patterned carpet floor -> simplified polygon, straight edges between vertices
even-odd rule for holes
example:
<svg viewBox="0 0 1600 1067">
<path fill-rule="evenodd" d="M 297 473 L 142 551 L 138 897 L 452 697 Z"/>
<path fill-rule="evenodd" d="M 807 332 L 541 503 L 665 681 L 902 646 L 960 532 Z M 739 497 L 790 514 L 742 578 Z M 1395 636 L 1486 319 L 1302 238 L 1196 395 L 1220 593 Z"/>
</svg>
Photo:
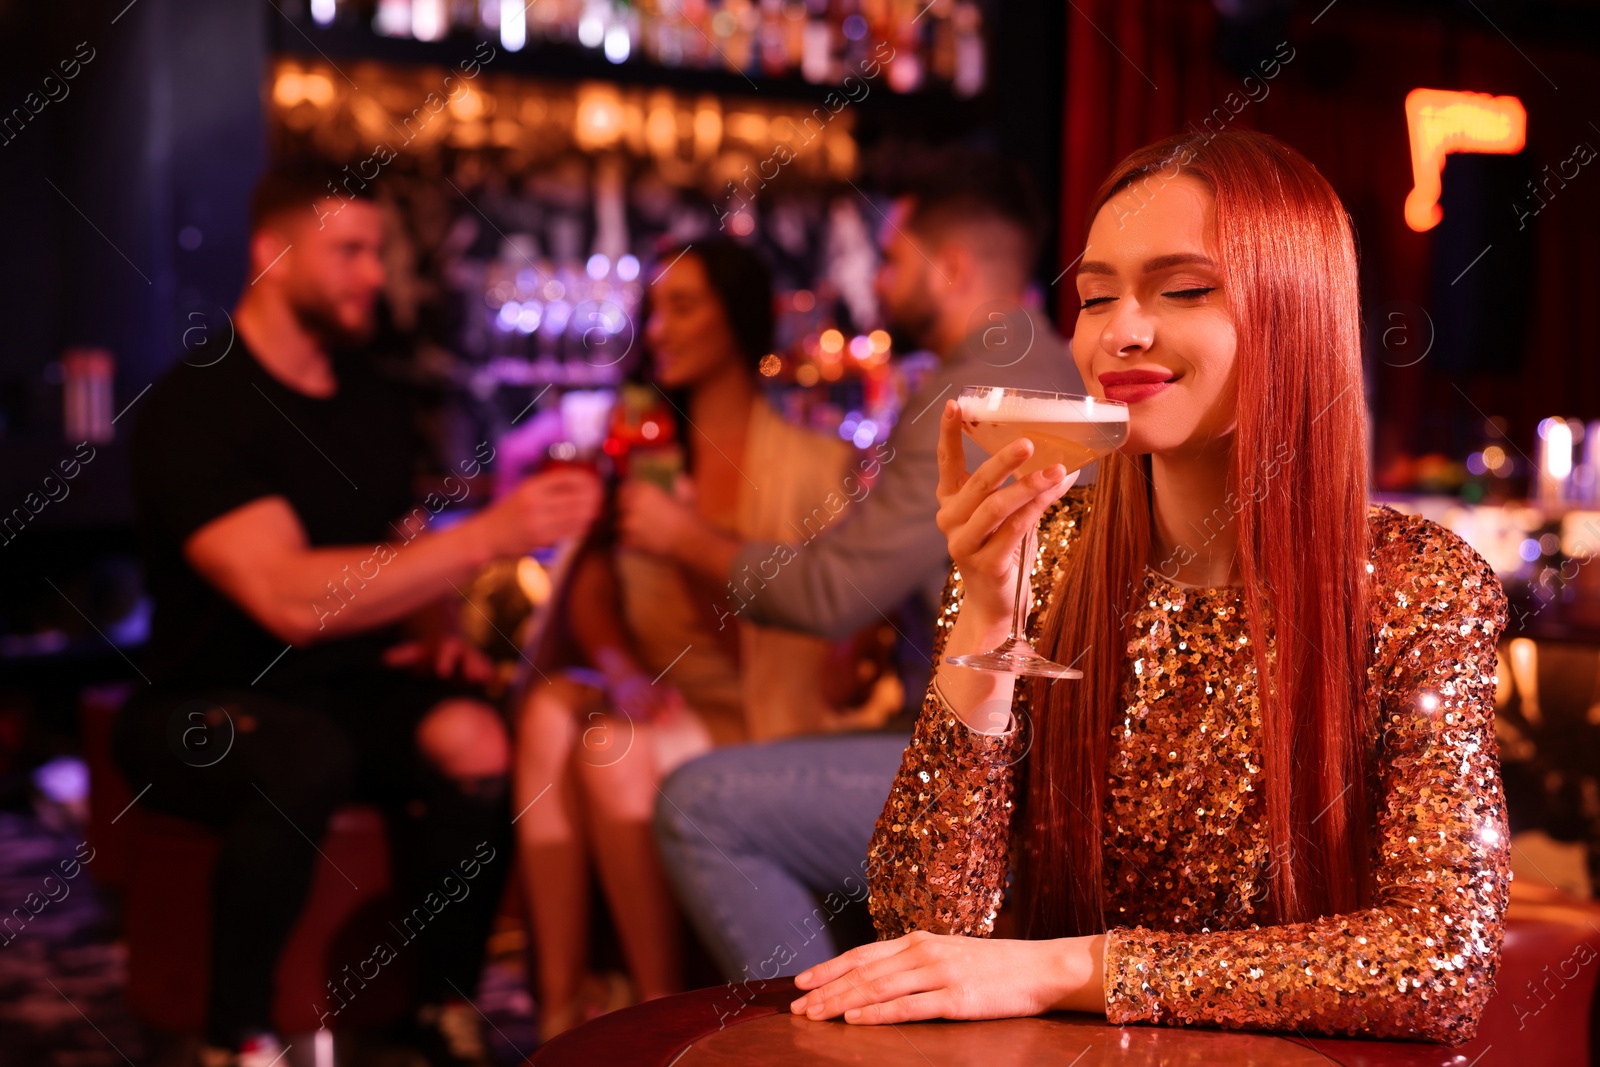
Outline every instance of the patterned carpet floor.
<svg viewBox="0 0 1600 1067">
<path fill-rule="evenodd" d="M 80 835 L 48 828 L 32 815 L 0 811 L 0 959 L 0 1063 L 10 1067 L 109 1067 L 126 1063 L 143 1064 L 146 1050 L 141 1030 L 124 1005 L 125 959 L 109 904 L 85 867 L 69 880 L 75 858 L 89 854 Z"/>
<path fill-rule="evenodd" d="M 53 817 L 49 826 L 34 814 L 0 810 L 0 1067 L 189 1067 L 196 1049 L 193 1041 L 147 1034 L 125 1004 L 126 958 L 119 938 L 115 896 L 94 883 L 91 866 L 77 867 L 75 877 L 67 878 L 75 858 L 90 855 L 81 834 L 68 820 Z M 475 1002 L 490 1021 L 485 1037 L 499 1064 L 519 1064 L 537 1045 L 534 1006 L 525 986 L 520 952 L 499 957 L 486 967 Z M 340 1067 L 421 1067 L 421 1059 L 379 1035 L 357 1035 L 351 1040 L 342 1039 L 338 1054 Z M 283 1067 L 312 1062 L 309 1048 L 294 1048 Z"/>
</svg>

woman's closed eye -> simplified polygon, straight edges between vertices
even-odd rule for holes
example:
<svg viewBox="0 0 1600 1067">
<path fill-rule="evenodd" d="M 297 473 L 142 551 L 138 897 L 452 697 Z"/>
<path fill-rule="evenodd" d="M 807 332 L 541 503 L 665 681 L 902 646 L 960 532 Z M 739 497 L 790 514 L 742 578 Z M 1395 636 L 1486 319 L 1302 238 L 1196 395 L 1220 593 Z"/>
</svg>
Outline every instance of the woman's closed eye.
<svg viewBox="0 0 1600 1067">
<path fill-rule="evenodd" d="M 1168 298 L 1189 301 L 1197 301 L 1211 293 L 1216 291 L 1218 287 L 1214 286 L 1199 286 L 1175 290 L 1165 291 L 1161 295 Z M 1118 298 L 1110 296 L 1086 297 L 1079 305 L 1079 310 L 1086 310 L 1109 303 Z"/>
</svg>

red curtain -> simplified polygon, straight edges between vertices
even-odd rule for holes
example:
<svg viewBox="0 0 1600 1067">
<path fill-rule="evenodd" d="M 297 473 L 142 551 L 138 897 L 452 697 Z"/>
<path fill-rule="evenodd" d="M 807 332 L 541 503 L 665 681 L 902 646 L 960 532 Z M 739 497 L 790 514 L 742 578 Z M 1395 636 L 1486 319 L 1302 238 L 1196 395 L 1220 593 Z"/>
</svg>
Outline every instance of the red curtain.
<svg viewBox="0 0 1600 1067">
<path fill-rule="evenodd" d="M 1530 172 L 1566 160 L 1580 141 L 1599 150 L 1600 70 L 1596 52 L 1556 39 L 1507 41 L 1492 24 L 1397 16 L 1351 2 L 1304 5 L 1286 29 L 1246 48 L 1230 47 L 1233 63 L 1219 61 L 1219 38 L 1231 34 L 1207 0 L 1068 0 L 1062 173 L 1060 270 L 1083 253 L 1087 204 L 1101 180 L 1127 151 L 1202 122 L 1259 129 L 1280 137 L 1304 153 L 1333 184 L 1353 217 L 1361 244 L 1363 298 L 1369 321 L 1377 310 L 1403 303 L 1434 315 L 1458 312 L 1436 300 L 1436 231 L 1418 234 L 1406 226 L 1401 208 L 1412 181 L 1403 97 L 1416 86 L 1518 95 L 1528 110 Z M 1505 242 L 1472 268 L 1484 299 L 1495 299 L 1495 282 L 1511 272 L 1533 272 L 1523 343 L 1492 366 L 1466 373 L 1439 352 L 1408 368 L 1374 360 L 1370 397 L 1377 417 L 1379 469 L 1390 455 L 1438 447 L 1427 420 L 1413 417 L 1422 407 L 1472 419 L 1473 406 L 1511 419 L 1514 440 L 1531 453 L 1532 424 L 1547 414 L 1600 418 L 1600 347 L 1592 310 L 1600 301 L 1600 162 L 1597 158 L 1553 198 L 1517 239 L 1533 242 L 1527 249 Z M 1070 328 L 1077 305 L 1069 274 L 1057 284 L 1060 318 Z M 1517 206 L 1509 200 L 1480 207 L 1515 219 Z"/>
</svg>

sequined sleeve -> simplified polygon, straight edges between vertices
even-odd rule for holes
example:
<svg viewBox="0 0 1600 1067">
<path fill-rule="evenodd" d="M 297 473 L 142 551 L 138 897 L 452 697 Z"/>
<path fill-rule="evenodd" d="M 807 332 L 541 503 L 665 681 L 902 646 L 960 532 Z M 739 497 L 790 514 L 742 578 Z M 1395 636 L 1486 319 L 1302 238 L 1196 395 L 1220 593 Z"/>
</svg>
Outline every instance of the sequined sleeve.
<svg viewBox="0 0 1600 1067">
<path fill-rule="evenodd" d="M 891 938 L 916 930 L 989 937 L 1003 896 L 1009 865 L 1009 839 L 1014 802 L 1014 765 L 1024 752 L 1019 730 L 993 736 L 970 729 L 955 713 L 932 684 L 869 847 L 869 907 L 880 938 Z M 1033 604 L 1029 633 L 1037 626 L 1066 550 L 1087 510 L 1088 487 L 1071 491 L 1041 519 L 1039 548 L 1032 578 Z M 958 570 L 952 567 L 936 624 L 932 665 L 935 671 L 962 601 L 962 586 Z M 1013 712 L 1019 711 L 1023 687 L 1019 686 Z"/>
<path fill-rule="evenodd" d="M 1113 1023 L 1148 1021 L 1418 1038 L 1456 1045 L 1471 1038 L 1492 988 L 1510 879 L 1508 831 L 1493 730 L 1495 644 L 1505 622 L 1505 598 L 1490 567 L 1455 535 L 1420 519 L 1395 516 L 1375 546 L 1372 618 L 1375 655 L 1369 674 L 1369 705 L 1377 711 L 1378 779 L 1374 907 L 1306 923 L 1199 934 L 1157 932 L 1141 927 L 1110 930 L 1106 953 L 1107 1017 Z"/>
</svg>

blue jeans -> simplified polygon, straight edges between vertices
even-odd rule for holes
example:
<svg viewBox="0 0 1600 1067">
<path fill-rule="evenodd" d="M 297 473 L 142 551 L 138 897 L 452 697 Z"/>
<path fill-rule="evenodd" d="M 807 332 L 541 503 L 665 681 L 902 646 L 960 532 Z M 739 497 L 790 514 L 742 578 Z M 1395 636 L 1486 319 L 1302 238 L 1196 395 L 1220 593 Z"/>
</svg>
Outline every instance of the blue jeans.
<svg viewBox="0 0 1600 1067">
<path fill-rule="evenodd" d="M 664 784 L 656 808 L 655 828 L 664 863 L 690 919 L 728 981 L 791 976 L 871 937 L 863 926 L 868 846 L 910 736 L 904 732 L 836 735 L 721 748 L 681 766 Z"/>
</svg>

